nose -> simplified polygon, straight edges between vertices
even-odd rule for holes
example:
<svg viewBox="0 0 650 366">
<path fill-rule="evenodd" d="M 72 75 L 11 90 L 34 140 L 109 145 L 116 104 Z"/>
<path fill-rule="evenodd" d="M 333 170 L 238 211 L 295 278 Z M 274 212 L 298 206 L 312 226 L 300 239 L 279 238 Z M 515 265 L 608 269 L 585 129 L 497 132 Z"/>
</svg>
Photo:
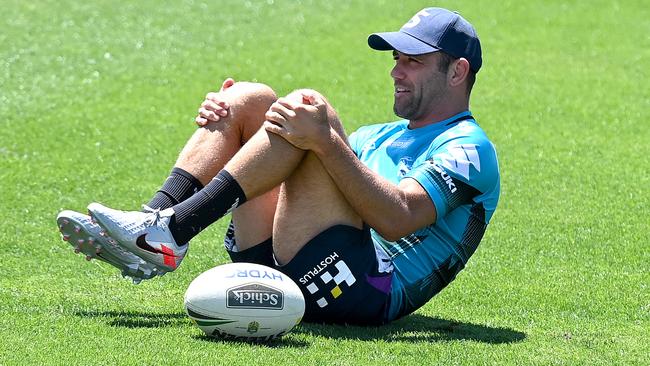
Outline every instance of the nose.
<svg viewBox="0 0 650 366">
<path fill-rule="evenodd" d="M 391 77 L 396 80 L 401 80 L 405 78 L 405 75 L 401 67 L 399 62 L 395 64 L 390 73 Z"/>
</svg>

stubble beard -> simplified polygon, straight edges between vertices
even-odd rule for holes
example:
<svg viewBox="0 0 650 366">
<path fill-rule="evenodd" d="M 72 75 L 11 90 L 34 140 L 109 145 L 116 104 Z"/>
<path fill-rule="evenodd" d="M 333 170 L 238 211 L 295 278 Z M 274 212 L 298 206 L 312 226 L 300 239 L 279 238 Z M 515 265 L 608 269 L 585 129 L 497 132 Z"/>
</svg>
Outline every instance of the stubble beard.
<svg viewBox="0 0 650 366">
<path fill-rule="evenodd" d="M 418 95 L 414 95 L 413 91 L 411 91 L 410 99 L 403 106 L 398 102 L 397 97 L 395 97 L 394 104 L 393 108 L 395 115 L 404 119 L 411 120 L 416 118 L 422 101 L 422 97 L 419 92 Z"/>
<path fill-rule="evenodd" d="M 397 116 L 411 121 L 415 121 L 426 116 L 426 114 L 430 113 L 430 109 L 435 107 L 443 103 L 444 96 L 447 92 L 444 85 L 444 79 L 440 79 L 434 74 L 429 79 L 424 82 L 425 87 L 418 88 L 416 93 L 415 87 L 411 89 L 409 100 L 402 100 L 402 104 L 398 102 L 397 98 L 395 98 L 393 108 L 394 112 Z"/>
</svg>

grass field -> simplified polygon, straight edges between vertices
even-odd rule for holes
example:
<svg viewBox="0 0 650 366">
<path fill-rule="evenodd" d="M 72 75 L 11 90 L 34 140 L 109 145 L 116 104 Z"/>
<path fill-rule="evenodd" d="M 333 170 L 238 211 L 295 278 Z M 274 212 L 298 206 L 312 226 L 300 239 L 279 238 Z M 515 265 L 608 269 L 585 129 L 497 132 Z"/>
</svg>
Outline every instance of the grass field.
<svg viewBox="0 0 650 366">
<path fill-rule="evenodd" d="M 0 23 L 0 250 L 0 365 L 84 364 L 241 365 L 283 364 L 324 365 L 513 364 L 609 365 L 650 363 L 650 159 L 650 87 L 650 10 L 644 1 L 437 1 L 241 1 L 109 2 L 2 0 Z M 85 261 L 60 240 L 54 218 L 61 209 L 83 210 L 95 200 L 117 208 L 138 209 L 163 182 L 184 141 L 194 131 L 193 117 L 206 92 L 217 87 L 225 76 L 266 82 L 283 95 L 300 86 L 321 90 L 338 109 L 349 132 L 364 124 L 392 120 L 391 55 L 370 50 L 365 43 L 369 32 L 398 29 L 416 11 L 433 4 L 458 10 L 475 24 L 483 43 L 484 61 L 472 98 L 472 110 L 498 149 L 502 178 L 502 199 L 481 246 L 457 280 L 415 314 L 382 328 L 302 325 L 284 339 L 266 346 L 208 340 L 184 315 L 182 299 L 186 286 L 200 273 L 228 259 L 221 246 L 226 221 L 219 222 L 194 240 L 188 258 L 176 273 L 135 286 L 106 265 Z"/>
</svg>

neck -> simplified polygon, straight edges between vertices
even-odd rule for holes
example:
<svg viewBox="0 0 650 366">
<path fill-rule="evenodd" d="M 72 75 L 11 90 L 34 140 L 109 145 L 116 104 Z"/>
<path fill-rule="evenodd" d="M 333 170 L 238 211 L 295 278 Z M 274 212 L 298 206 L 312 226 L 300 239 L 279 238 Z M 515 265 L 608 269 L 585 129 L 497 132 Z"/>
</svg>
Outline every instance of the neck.
<svg viewBox="0 0 650 366">
<path fill-rule="evenodd" d="M 469 109 L 469 104 L 467 101 L 462 103 L 457 103 L 454 106 L 452 103 L 444 104 L 438 108 L 437 108 L 421 118 L 417 118 L 409 121 L 408 127 L 411 129 L 415 129 L 443 121 L 457 114 Z"/>
</svg>

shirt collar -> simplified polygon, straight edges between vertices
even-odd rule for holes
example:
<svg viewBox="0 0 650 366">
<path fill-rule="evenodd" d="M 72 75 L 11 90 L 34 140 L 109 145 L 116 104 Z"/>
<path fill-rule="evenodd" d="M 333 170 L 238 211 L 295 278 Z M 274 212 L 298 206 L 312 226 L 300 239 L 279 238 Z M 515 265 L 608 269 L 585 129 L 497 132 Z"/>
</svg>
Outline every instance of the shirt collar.
<svg viewBox="0 0 650 366">
<path fill-rule="evenodd" d="M 408 131 L 416 131 L 419 133 L 423 133 L 440 129 L 445 129 L 449 127 L 449 125 L 466 120 L 471 120 L 475 122 L 474 118 L 469 110 L 465 110 L 446 119 L 421 127 L 414 129 L 408 128 L 408 120 L 404 120 L 405 122 L 405 129 Z"/>
</svg>

